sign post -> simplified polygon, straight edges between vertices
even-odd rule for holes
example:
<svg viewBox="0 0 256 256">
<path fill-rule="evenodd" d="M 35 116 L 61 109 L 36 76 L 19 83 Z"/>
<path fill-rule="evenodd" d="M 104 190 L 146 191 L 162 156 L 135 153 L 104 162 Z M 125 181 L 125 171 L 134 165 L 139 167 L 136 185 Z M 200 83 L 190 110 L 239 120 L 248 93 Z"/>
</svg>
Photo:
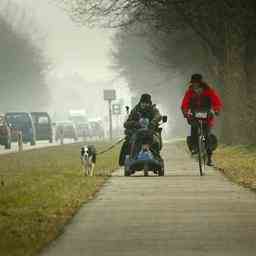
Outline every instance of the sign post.
<svg viewBox="0 0 256 256">
<path fill-rule="evenodd" d="M 104 100 L 107 101 L 108 101 L 109 107 L 109 137 L 111 141 L 113 139 L 113 135 L 112 118 L 112 101 L 116 99 L 116 91 L 114 90 L 104 90 Z"/>
</svg>

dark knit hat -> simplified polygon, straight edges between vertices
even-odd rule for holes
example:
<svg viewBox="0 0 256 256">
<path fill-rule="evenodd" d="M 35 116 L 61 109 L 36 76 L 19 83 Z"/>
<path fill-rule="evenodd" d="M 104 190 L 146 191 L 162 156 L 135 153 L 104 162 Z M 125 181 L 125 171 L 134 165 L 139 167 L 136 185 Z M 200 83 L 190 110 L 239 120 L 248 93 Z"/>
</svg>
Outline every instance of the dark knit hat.
<svg viewBox="0 0 256 256">
<path fill-rule="evenodd" d="M 140 102 L 148 103 L 152 103 L 151 99 L 151 95 L 149 94 L 145 94 L 147 93 L 143 94 L 142 95 L 140 99 Z"/>
<path fill-rule="evenodd" d="M 202 82 L 203 78 L 204 77 L 200 74 L 193 74 L 191 77 L 191 82 Z"/>
</svg>

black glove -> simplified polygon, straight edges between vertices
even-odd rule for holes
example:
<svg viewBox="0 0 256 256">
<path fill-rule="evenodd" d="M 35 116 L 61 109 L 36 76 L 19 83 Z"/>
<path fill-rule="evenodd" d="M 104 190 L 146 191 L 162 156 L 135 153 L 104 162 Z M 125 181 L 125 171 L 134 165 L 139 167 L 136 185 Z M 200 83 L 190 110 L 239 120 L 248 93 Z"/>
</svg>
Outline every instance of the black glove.
<svg viewBox="0 0 256 256">
<path fill-rule="evenodd" d="M 186 118 L 188 117 L 188 113 L 186 111 L 182 111 L 183 117 Z"/>
<path fill-rule="evenodd" d="M 219 112 L 217 111 L 211 110 L 208 115 L 210 116 L 208 117 L 212 117 L 220 115 L 219 114 Z"/>
<path fill-rule="evenodd" d="M 208 112 L 208 117 L 210 118 L 214 117 L 215 114 L 213 110 L 212 110 Z"/>
<path fill-rule="evenodd" d="M 188 124 L 192 126 L 196 126 L 197 124 L 197 120 L 193 118 L 187 118 L 187 120 Z"/>
</svg>

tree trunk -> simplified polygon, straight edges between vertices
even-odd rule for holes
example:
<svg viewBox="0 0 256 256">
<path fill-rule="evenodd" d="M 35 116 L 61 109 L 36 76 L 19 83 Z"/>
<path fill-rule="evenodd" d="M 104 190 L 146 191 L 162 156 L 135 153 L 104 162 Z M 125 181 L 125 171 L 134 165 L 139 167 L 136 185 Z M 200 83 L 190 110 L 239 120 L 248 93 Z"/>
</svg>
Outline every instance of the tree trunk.
<svg viewBox="0 0 256 256">
<path fill-rule="evenodd" d="M 255 130 L 256 124 L 256 74 L 255 70 L 256 64 L 256 49 L 255 51 L 256 38 L 251 38 L 248 42 L 247 46 L 246 57 L 247 73 L 248 77 L 247 90 L 247 95 L 248 101 L 247 99 L 248 105 L 248 125 L 247 129 L 248 129 L 247 133 L 249 134 L 251 141 L 249 141 L 253 144 L 256 144 L 256 128 Z"/>
<path fill-rule="evenodd" d="M 229 23 L 226 30 L 225 47 L 224 67 L 223 65 L 224 75 L 224 95 L 223 102 L 224 100 L 223 123 L 223 134 L 224 142 L 228 144 L 237 144 L 241 143 L 243 144 L 249 142 L 247 132 L 247 120 L 246 116 L 247 110 L 247 95 L 246 90 L 247 78 L 245 62 L 245 48 L 240 46 L 242 45 L 240 35 L 235 31 Z"/>
</svg>

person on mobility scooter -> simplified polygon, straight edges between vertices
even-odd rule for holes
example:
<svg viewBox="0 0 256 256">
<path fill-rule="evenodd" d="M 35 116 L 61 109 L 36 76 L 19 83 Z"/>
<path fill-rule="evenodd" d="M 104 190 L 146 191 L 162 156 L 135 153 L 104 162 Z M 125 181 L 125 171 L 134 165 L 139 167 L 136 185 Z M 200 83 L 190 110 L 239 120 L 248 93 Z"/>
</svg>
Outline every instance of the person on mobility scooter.
<svg viewBox="0 0 256 256">
<path fill-rule="evenodd" d="M 151 96 L 148 94 L 143 94 L 141 97 L 139 102 L 131 112 L 126 122 L 124 123 L 126 138 L 121 149 L 119 160 L 119 166 L 125 166 L 125 175 L 128 176 L 137 171 L 144 170 L 145 175 L 147 175 L 149 170 L 159 174 L 160 176 L 164 175 L 163 161 L 160 155 L 160 152 L 162 148 L 162 141 L 161 134 L 162 128 L 158 127 L 161 121 L 166 122 L 168 117 L 163 118 L 156 106 L 152 104 Z"/>
</svg>

